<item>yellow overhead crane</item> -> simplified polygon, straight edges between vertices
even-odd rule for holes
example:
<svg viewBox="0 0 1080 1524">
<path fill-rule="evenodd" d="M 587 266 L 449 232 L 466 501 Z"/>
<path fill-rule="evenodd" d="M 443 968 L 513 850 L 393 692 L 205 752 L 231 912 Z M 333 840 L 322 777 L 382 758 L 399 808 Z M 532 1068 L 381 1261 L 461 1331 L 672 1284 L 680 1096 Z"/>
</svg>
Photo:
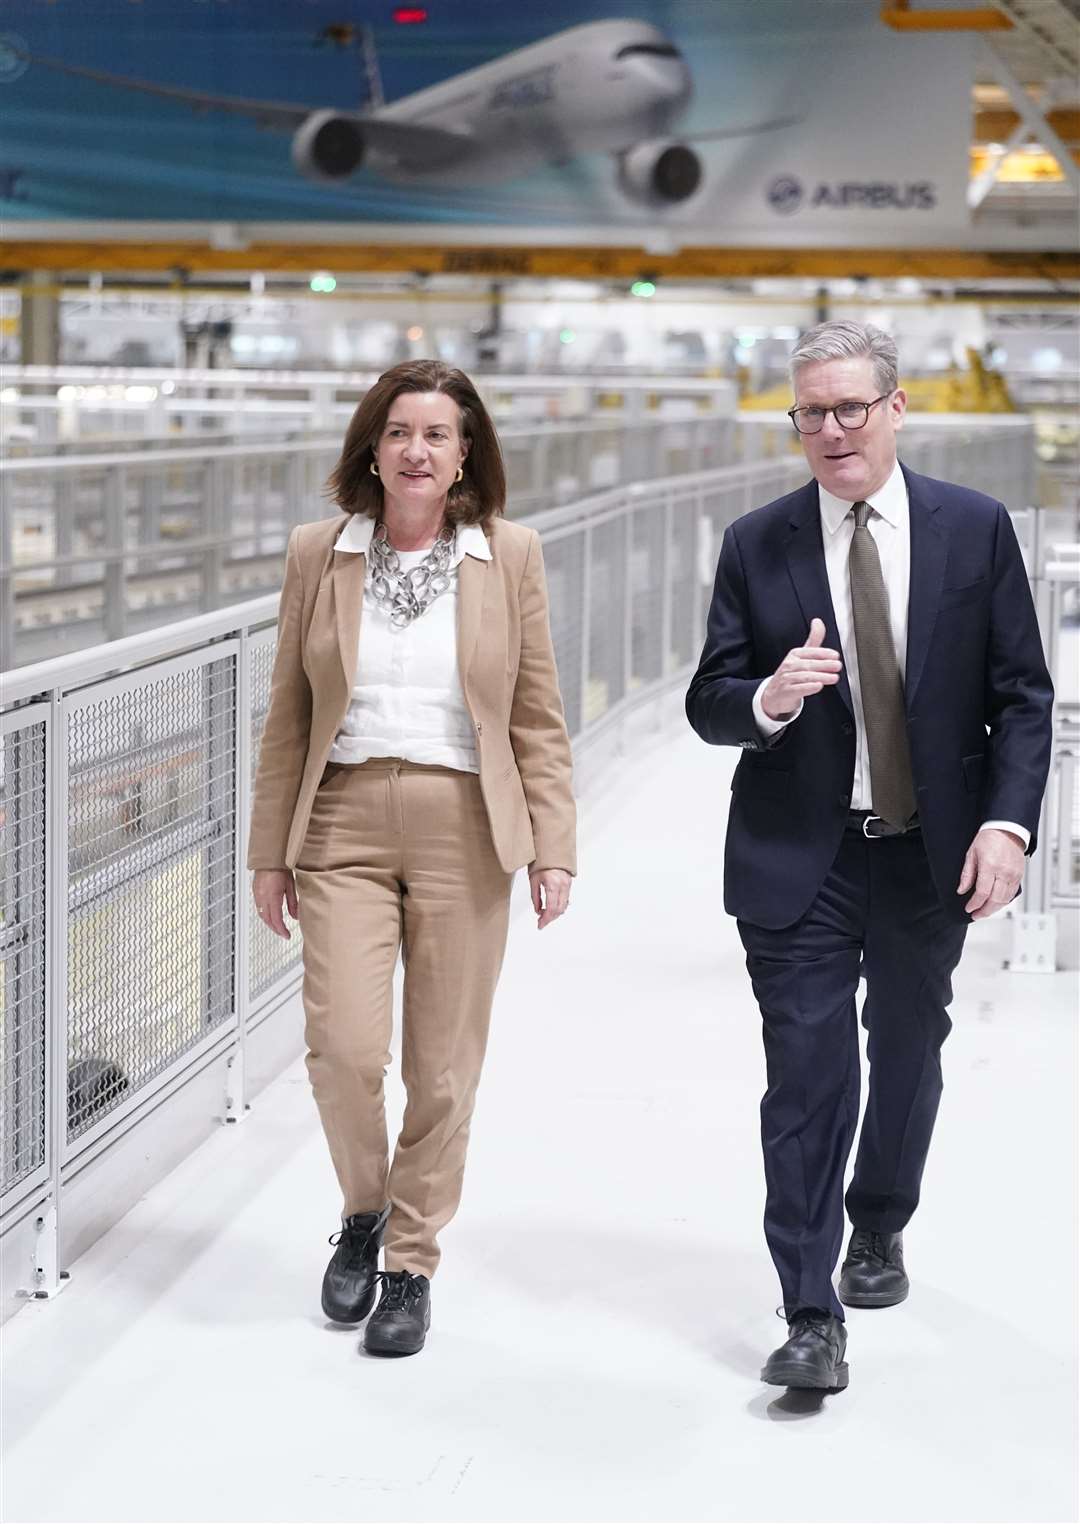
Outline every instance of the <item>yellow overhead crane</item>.
<svg viewBox="0 0 1080 1524">
<path fill-rule="evenodd" d="M 1018 411 L 1002 375 L 988 367 L 976 348 L 966 347 L 967 369 L 954 366 L 941 376 L 923 377 L 901 381 L 912 411 L 940 413 L 1008 413 Z M 790 387 L 785 383 L 759 393 L 740 397 L 740 411 L 786 411 L 791 403 Z"/>
<path fill-rule="evenodd" d="M 992 7 L 944 10 L 934 9 L 911 9 L 910 0 L 885 0 L 880 10 L 880 19 L 892 29 L 900 31 L 943 31 L 952 30 L 975 31 L 1006 31 L 1014 29 L 1012 20 L 999 10 Z"/>
<path fill-rule="evenodd" d="M 556 277 L 633 282 L 647 273 L 650 280 L 718 280 L 744 278 L 917 278 L 925 280 L 980 281 L 1027 279 L 1061 282 L 1080 279 L 1080 254 L 1071 251 L 829 247 L 807 248 L 686 246 L 671 253 L 658 254 L 639 246 L 473 245 L 301 242 L 253 243 L 220 250 L 198 240 L 122 242 L 114 239 L 30 240 L 0 239 L 3 266 L 16 271 L 170 273 L 174 289 L 182 289 L 188 277 L 226 271 L 307 274 L 312 271 L 471 275 L 489 278 Z M 51 289 L 48 277 L 37 289 Z"/>
</svg>

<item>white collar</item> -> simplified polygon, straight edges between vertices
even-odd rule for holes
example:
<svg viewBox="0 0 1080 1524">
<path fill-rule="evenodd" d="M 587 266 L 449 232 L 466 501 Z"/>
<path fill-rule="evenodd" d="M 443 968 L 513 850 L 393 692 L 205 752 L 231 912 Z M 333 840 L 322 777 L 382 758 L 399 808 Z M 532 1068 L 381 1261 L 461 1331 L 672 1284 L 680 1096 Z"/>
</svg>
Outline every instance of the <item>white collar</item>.
<svg viewBox="0 0 1080 1524">
<path fill-rule="evenodd" d="M 335 550 L 356 554 L 367 554 L 375 527 L 375 520 L 366 515 L 352 514 L 336 542 Z M 466 554 L 480 560 L 491 561 L 492 555 L 486 536 L 478 524 L 468 525 L 459 525 L 456 530 L 452 566 L 457 566 Z"/>
<path fill-rule="evenodd" d="M 899 527 L 905 520 L 908 500 L 906 484 L 900 464 L 896 461 L 892 472 L 884 484 L 866 500 L 874 510 L 893 527 Z M 819 484 L 819 501 L 823 525 L 830 536 L 835 534 L 850 513 L 853 502 L 835 497 Z"/>
</svg>

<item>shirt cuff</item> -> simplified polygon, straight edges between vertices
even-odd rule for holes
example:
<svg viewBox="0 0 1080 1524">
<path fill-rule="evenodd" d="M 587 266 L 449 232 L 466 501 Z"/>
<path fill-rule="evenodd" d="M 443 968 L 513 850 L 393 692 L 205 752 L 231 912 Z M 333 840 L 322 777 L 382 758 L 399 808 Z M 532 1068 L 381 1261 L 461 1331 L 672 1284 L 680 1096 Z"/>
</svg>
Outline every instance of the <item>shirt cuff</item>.
<svg viewBox="0 0 1080 1524">
<path fill-rule="evenodd" d="M 765 713 L 762 703 L 763 693 L 772 677 L 763 680 L 755 692 L 752 702 L 752 708 L 755 721 L 763 738 L 770 739 L 784 730 L 791 721 L 797 718 L 802 711 L 803 703 L 801 699 L 797 709 L 784 721 L 774 720 Z"/>
<path fill-rule="evenodd" d="M 1026 852 L 1030 845 L 1031 837 L 1031 832 L 1020 824 L 1014 822 L 1001 820 L 990 820 L 982 823 L 980 829 L 995 829 L 1007 831 L 1019 837 L 1022 841 Z"/>
</svg>

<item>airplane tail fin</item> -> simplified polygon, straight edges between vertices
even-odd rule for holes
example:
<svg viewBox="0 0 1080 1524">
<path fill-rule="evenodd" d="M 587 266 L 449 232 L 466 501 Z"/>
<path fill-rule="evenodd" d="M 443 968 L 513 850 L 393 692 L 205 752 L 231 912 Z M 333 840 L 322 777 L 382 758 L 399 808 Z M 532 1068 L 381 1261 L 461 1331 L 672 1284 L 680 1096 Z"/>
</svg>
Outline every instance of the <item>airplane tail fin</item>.
<svg viewBox="0 0 1080 1524">
<path fill-rule="evenodd" d="M 364 74 L 364 93 L 361 99 L 361 106 L 371 110 L 377 110 L 385 104 L 385 100 L 378 60 L 373 26 L 366 23 L 361 26 L 359 42 Z"/>
</svg>

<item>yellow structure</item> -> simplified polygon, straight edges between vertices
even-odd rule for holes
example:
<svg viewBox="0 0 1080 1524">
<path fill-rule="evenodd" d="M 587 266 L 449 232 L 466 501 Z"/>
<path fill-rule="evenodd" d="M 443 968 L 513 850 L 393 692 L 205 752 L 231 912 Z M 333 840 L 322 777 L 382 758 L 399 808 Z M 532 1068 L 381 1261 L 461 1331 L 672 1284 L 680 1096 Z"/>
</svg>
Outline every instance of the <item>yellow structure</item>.
<svg viewBox="0 0 1080 1524">
<path fill-rule="evenodd" d="M 967 369 L 952 367 L 942 375 L 903 380 L 912 411 L 944 413 L 1004 413 L 1017 411 L 1003 376 L 988 368 L 977 350 L 967 347 Z M 760 393 L 740 396 L 740 409 L 747 411 L 787 410 L 791 403 L 790 387 L 784 383 Z"/>
</svg>

